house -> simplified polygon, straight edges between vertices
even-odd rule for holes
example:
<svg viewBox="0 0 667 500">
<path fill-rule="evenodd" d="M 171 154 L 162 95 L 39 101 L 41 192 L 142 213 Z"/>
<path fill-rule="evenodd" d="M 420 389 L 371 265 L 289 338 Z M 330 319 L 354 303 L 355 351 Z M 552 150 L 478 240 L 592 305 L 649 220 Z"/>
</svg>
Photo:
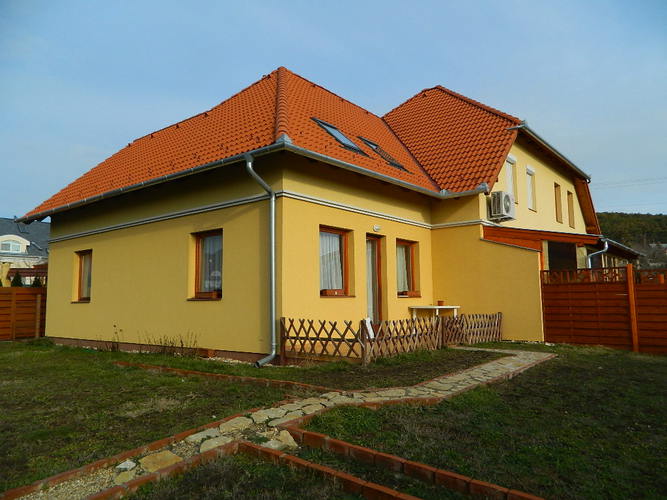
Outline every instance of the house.
<svg viewBox="0 0 667 500">
<path fill-rule="evenodd" d="M 285 317 L 356 321 L 368 317 L 375 321 L 410 317 L 410 306 L 431 305 L 441 300 L 471 313 L 503 313 L 506 339 L 543 340 L 539 270 L 586 267 L 588 254 L 604 249 L 588 185 L 590 178 L 521 120 L 439 86 L 423 90 L 383 116 L 379 116 L 281 67 L 209 110 L 135 140 L 21 218 L 26 223 L 51 216 L 50 283 L 47 312 L 47 334 L 62 343 L 94 343 L 113 339 L 116 333 L 127 344 L 149 344 L 161 339 L 195 336 L 199 347 L 216 350 L 219 355 L 255 360 L 275 348 L 276 318 Z"/>
<path fill-rule="evenodd" d="M 39 222 L 28 224 L 23 223 L 11 218 L 0 218 L 0 284 L 7 287 L 16 272 L 22 275 L 24 284 L 31 284 L 35 277 L 39 276 L 42 283 L 46 275 L 46 264 L 48 260 L 48 243 L 50 227 L 49 223 Z"/>
</svg>

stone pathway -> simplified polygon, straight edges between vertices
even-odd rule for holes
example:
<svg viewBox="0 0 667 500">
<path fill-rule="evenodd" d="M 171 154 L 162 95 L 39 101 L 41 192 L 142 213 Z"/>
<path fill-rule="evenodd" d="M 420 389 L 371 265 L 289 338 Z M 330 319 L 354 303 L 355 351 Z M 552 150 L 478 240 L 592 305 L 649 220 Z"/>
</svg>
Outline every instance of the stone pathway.
<svg viewBox="0 0 667 500">
<path fill-rule="evenodd" d="M 63 482 L 48 489 L 30 494 L 22 498 L 29 499 L 70 500 L 79 499 L 111 487 L 179 462 L 192 456 L 241 438 L 256 440 L 260 435 L 263 446 L 275 449 L 289 449 L 298 447 L 288 432 L 279 430 L 277 426 L 324 409 L 343 405 L 367 403 L 379 403 L 396 400 L 446 398 L 471 389 L 479 385 L 510 378 L 525 370 L 555 356 L 549 353 L 496 349 L 480 349 L 472 347 L 456 347 L 465 350 L 478 350 L 503 353 L 509 356 L 449 375 L 445 375 L 413 386 L 370 390 L 331 392 L 275 407 L 261 409 L 225 422 L 217 428 L 208 429 L 192 435 L 163 449 L 125 461 L 113 468 L 109 468 L 75 479 Z"/>
</svg>

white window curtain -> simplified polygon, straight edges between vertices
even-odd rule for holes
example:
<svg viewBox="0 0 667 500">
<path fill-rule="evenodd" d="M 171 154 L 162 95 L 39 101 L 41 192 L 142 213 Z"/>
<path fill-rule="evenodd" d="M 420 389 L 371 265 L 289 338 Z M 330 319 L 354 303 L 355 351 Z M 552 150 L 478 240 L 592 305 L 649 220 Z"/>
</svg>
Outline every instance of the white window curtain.
<svg viewBox="0 0 667 500">
<path fill-rule="evenodd" d="M 210 292 L 217 291 L 222 289 L 222 235 L 218 234 L 204 237 L 201 242 L 201 278 L 200 289 L 204 292 Z"/>
<path fill-rule="evenodd" d="M 343 289 L 342 251 L 342 235 L 338 234 L 320 231 L 320 290 Z"/>
<path fill-rule="evenodd" d="M 398 292 L 410 291 L 409 274 L 408 268 L 409 264 L 409 247 L 405 245 L 397 245 L 397 288 Z"/>
</svg>

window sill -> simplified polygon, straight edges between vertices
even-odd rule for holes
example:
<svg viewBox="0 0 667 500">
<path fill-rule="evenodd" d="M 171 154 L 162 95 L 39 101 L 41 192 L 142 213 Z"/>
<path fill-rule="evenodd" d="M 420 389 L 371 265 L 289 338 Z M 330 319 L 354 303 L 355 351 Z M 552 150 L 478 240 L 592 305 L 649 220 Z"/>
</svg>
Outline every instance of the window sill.
<svg viewBox="0 0 667 500">
<path fill-rule="evenodd" d="M 397 298 L 421 298 L 421 293 L 418 291 L 412 291 L 402 294 L 397 294 Z"/>
<path fill-rule="evenodd" d="M 81 299 L 79 300 L 74 300 L 70 302 L 73 304 L 83 304 L 90 303 L 90 299 Z"/>
<path fill-rule="evenodd" d="M 355 296 L 353 295 L 347 295 L 341 294 L 339 295 L 320 295 L 320 298 L 355 298 Z"/>
<path fill-rule="evenodd" d="M 221 301 L 223 297 L 193 297 L 185 299 L 188 301 Z"/>
<path fill-rule="evenodd" d="M 537 213 L 537 210 L 534 208 L 528 207 L 529 210 L 535 213 Z"/>
</svg>

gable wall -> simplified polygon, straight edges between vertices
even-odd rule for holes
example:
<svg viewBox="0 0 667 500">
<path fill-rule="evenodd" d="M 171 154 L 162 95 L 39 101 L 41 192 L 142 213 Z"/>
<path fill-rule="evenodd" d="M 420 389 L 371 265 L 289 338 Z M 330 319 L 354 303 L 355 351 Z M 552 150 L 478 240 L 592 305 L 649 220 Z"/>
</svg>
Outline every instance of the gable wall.
<svg viewBox="0 0 667 500">
<path fill-rule="evenodd" d="M 501 222 L 501 226 L 551 231 L 586 234 L 586 228 L 581 208 L 574 187 L 573 177 L 562 169 L 555 166 L 554 162 L 524 139 L 519 138 L 512 147 L 510 153 L 517 160 L 515 169 L 517 177 L 516 220 Z M 528 209 L 527 188 L 527 178 L 526 169 L 530 165 L 535 171 L 536 195 L 536 210 Z M 558 183 L 561 187 L 561 193 L 563 220 L 562 224 L 556 221 L 556 215 L 554 189 L 554 183 Z M 503 165 L 492 191 L 507 191 L 506 174 L 507 165 Z M 575 228 L 570 227 L 568 219 L 567 191 L 573 194 L 574 200 Z"/>
</svg>

